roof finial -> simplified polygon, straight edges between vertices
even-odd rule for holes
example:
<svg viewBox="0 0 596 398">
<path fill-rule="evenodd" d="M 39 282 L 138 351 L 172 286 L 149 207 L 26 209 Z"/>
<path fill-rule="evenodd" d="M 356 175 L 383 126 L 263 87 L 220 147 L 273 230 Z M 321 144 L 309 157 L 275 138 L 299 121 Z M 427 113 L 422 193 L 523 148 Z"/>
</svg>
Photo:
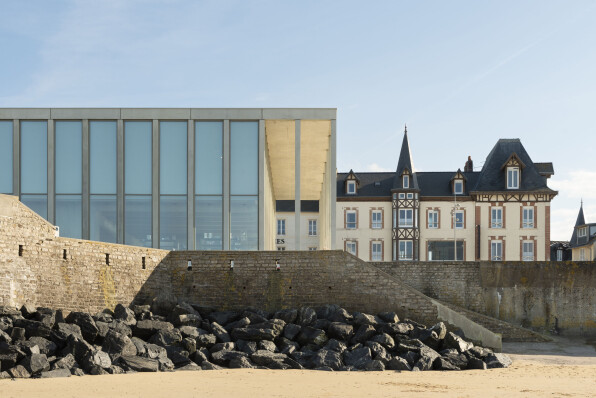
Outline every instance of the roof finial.
<svg viewBox="0 0 596 398">
<path fill-rule="evenodd" d="M 583 198 L 581 198 L 580 201 L 580 208 L 583 208 Z"/>
<path fill-rule="evenodd" d="M 404 127 L 404 133 L 408 134 L 407 133 L 407 124 L 405 124 Z"/>
</svg>

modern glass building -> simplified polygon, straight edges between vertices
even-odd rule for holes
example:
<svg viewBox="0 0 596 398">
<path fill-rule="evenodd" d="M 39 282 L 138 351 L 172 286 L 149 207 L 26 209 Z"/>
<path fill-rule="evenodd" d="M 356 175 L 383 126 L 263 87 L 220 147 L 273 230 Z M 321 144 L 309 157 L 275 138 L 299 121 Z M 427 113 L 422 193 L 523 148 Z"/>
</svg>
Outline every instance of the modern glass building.
<svg viewBox="0 0 596 398">
<path fill-rule="evenodd" d="M 274 250 L 276 241 L 276 200 L 294 200 L 299 210 L 301 201 L 319 201 L 319 249 L 333 249 L 335 229 L 335 149 L 336 109 L 255 109 L 137 108 L 62 108 L 40 109 L 0 108 L 0 193 L 15 195 L 25 204 L 60 229 L 60 236 L 175 250 Z M 299 238 L 302 234 L 300 222 L 296 222 L 294 234 Z M 300 220 L 300 210 L 294 216 Z"/>
</svg>

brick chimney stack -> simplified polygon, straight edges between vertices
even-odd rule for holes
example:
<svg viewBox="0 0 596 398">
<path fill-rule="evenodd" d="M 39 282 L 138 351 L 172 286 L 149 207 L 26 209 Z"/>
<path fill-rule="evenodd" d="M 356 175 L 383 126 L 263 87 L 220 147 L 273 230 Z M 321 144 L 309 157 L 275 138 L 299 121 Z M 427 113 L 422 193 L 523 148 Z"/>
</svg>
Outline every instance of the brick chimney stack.
<svg viewBox="0 0 596 398">
<path fill-rule="evenodd" d="M 473 172 L 473 162 L 470 155 L 469 157 L 468 155 L 468 159 L 465 164 L 464 168 L 464 172 Z"/>
</svg>

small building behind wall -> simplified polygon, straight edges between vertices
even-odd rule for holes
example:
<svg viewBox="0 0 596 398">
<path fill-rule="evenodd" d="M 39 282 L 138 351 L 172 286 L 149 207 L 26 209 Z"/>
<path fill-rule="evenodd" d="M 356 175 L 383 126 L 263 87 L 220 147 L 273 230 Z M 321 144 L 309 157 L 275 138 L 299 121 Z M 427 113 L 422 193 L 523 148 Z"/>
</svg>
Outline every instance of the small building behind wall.
<svg viewBox="0 0 596 398">
<path fill-rule="evenodd" d="M 333 249 L 335 226 L 335 129 L 336 109 L 81 108 L 1 108 L 0 114 L 0 193 L 18 196 L 21 201 L 60 229 L 61 236 L 174 250 L 276 250 L 276 200 L 318 201 L 317 248 Z M 303 228 L 298 221 L 293 227 L 299 238 Z M 293 216 L 300 220 L 300 211 Z"/>
</svg>

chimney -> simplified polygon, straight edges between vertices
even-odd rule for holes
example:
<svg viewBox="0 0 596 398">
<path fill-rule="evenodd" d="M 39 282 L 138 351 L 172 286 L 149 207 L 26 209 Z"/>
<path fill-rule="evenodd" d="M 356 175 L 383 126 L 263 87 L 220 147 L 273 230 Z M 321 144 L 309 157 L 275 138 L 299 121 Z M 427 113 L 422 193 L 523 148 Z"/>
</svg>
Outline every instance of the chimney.
<svg viewBox="0 0 596 398">
<path fill-rule="evenodd" d="M 473 172 L 473 162 L 470 155 L 469 157 L 468 155 L 468 159 L 465 164 L 464 168 L 464 172 Z"/>
</svg>

